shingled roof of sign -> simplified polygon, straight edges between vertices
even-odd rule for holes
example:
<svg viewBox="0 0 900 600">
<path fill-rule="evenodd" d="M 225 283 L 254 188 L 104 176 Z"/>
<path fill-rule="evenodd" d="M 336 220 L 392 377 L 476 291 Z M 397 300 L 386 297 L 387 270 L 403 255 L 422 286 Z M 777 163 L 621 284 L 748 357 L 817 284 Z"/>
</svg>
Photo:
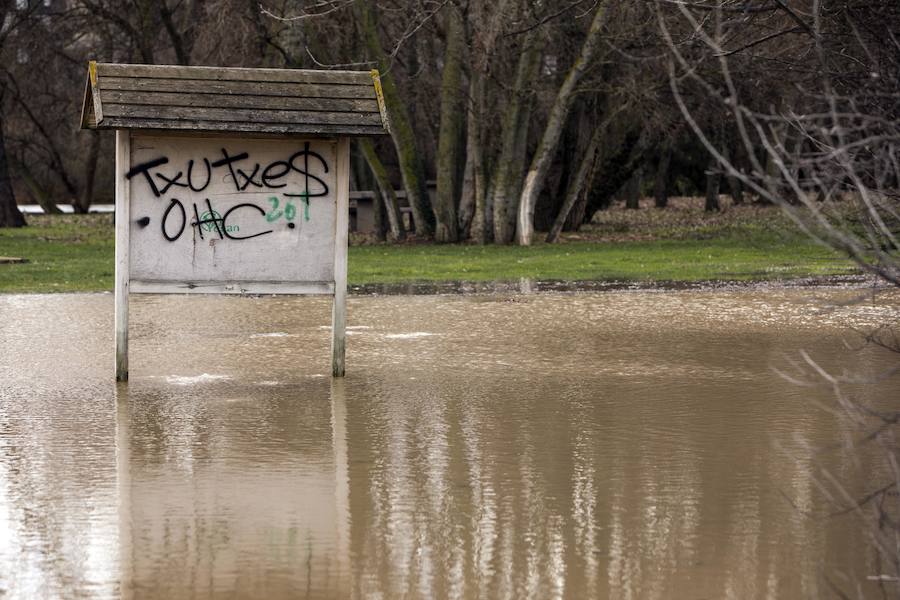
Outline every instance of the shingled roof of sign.
<svg viewBox="0 0 900 600">
<path fill-rule="evenodd" d="M 301 134 L 317 136 L 368 136 L 389 133 L 389 128 L 378 71 L 338 71 L 230 68 L 99 63 L 92 61 L 89 66 L 81 123 L 82 128 L 97 129 L 175 130 L 198 132 L 218 132 L 280 134 Z"/>
</svg>

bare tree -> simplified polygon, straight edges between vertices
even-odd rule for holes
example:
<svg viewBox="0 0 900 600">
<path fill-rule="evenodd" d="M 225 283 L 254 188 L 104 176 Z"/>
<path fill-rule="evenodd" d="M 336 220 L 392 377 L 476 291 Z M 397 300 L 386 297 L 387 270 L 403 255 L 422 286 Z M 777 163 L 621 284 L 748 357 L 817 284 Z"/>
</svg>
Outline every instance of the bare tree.
<svg viewBox="0 0 900 600">
<path fill-rule="evenodd" d="M 534 224 L 534 212 L 538 196 L 542 188 L 560 137 L 574 100 L 575 89 L 582 76 L 590 66 L 599 46 L 609 0 L 600 0 L 588 33 L 578 57 L 569 71 L 558 92 L 552 108 L 541 140 L 526 177 L 518 207 L 517 232 L 517 240 L 520 245 L 529 245 L 532 240 Z"/>
<path fill-rule="evenodd" d="M 446 14 L 446 46 L 441 85 L 441 109 L 439 143 L 437 159 L 437 188 L 434 208 L 436 224 L 435 229 L 435 241 L 440 242 L 456 242 L 459 238 L 457 212 L 462 186 L 458 183 L 464 160 L 464 135 L 466 106 L 463 95 L 463 83 L 465 51 L 465 35 L 464 16 L 460 8 L 451 3 L 443 10 Z"/>
<path fill-rule="evenodd" d="M 424 166 L 421 160 L 411 119 L 405 103 L 401 98 L 391 70 L 391 55 L 385 52 L 379 30 L 378 15 L 375 8 L 367 3 L 363 2 L 356 5 L 356 17 L 370 55 L 381 70 L 384 99 L 391 122 L 391 133 L 400 163 L 400 169 L 412 213 L 417 234 L 425 237 L 432 236 L 434 229 L 434 213 L 427 195 Z"/>
<path fill-rule="evenodd" d="M 9 158 L 5 136 L 6 121 L 3 106 L 9 95 L 7 82 L 0 82 L 0 133 L 0 227 L 21 227 L 26 225 L 25 219 L 18 207 L 11 180 Z M 21 27 L 30 17 L 35 8 L 30 2 L 21 7 L 12 0 L 1 0 L 0 5 L 0 53 L 9 56 L 13 44 L 13 38 Z"/>
<path fill-rule="evenodd" d="M 672 93 L 689 127 L 714 159 L 719 170 L 759 196 L 781 207 L 800 228 L 826 245 L 845 253 L 861 268 L 894 287 L 900 285 L 900 161 L 900 39 L 900 7 L 895 3 L 846 2 L 833 5 L 812 0 L 808 2 L 735 5 L 731 3 L 658 3 L 658 23 L 671 51 L 669 70 Z M 837 414 L 846 431 L 842 444 L 857 456 L 868 445 L 879 449 L 864 467 L 879 476 L 862 495 L 848 490 L 839 475 L 821 468 L 812 475 L 820 491 L 834 505 L 830 514 L 859 517 L 879 571 L 868 577 L 880 585 L 885 598 L 900 594 L 900 412 L 868 405 L 845 390 L 852 377 L 834 375 L 804 353 L 800 373 L 789 376 L 793 382 L 809 385 L 817 381 L 834 389 Z M 736 134 L 739 152 L 732 151 L 696 111 L 698 95 L 713 101 L 728 116 Z M 760 98 L 740 87 L 750 62 L 777 71 L 768 75 L 768 94 Z M 891 323 L 865 337 L 868 342 L 900 353 L 900 342 Z M 828 578 L 838 597 L 849 597 L 842 583 Z M 734 155 L 744 153 L 749 165 L 736 164 Z"/>
<path fill-rule="evenodd" d="M 509 96 L 508 103 L 502 117 L 501 147 L 493 171 L 491 188 L 494 232 L 493 237 L 495 242 L 503 244 L 512 242 L 515 232 L 515 223 L 527 145 L 527 140 L 533 103 L 532 92 L 532 82 L 536 77 L 541 61 L 545 41 L 539 30 L 535 29 L 526 34 L 522 41 L 522 46 L 517 63 L 515 81 Z"/>
<path fill-rule="evenodd" d="M 832 14 L 826 23 L 821 7 L 815 1 L 808 9 L 809 21 L 802 30 L 807 34 L 805 59 L 818 61 L 815 79 L 799 82 L 789 110 L 770 112 L 756 108 L 752 99 L 739 94 L 729 59 L 736 53 L 725 42 L 734 43 L 733 29 L 742 25 L 726 20 L 723 10 L 716 10 L 702 20 L 686 6 L 677 5 L 694 38 L 702 40 L 707 54 L 698 59 L 689 56 L 661 12 L 660 23 L 673 51 L 670 71 L 673 94 L 687 122 L 722 170 L 762 197 L 782 207 L 803 230 L 823 242 L 848 254 L 860 267 L 895 285 L 900 284 L 897 235 L 900 222 L 900 163 L 897 158 L 900 141 L 900 46 L 887 28 L 892 19 L 900 19 L 900 9 L 881 7 L 887 16 L 874 10 L 867 21 L 870 31 L 866 37 L 852 13 Z M 741 144 L 751 163 L 749 171 L 736 165 L 714 134 L 701 125 L 686 96 L 687 84 L 716 100 L 732 117 Z M 719 64 L 719 81 L 701 77 L 695 61 L 710 57 Z M 829 28 L 845 18 L 849 31 L 835 32 Z M 794 11 L 778 13 L 786 23 L 800 18 Z M 809 65 L 797 65 L 797 73 L 809 73 Z M 787 142 L 790 134 L 799 140 L 793 147 Z M 857 40 L 847 47 L 848 38 Z"/>
</svg>

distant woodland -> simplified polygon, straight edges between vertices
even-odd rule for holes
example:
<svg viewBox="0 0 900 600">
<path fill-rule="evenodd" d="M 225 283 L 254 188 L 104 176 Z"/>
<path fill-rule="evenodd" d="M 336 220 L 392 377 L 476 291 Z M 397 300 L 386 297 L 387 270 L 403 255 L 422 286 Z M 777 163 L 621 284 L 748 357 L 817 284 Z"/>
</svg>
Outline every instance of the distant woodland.
<svg viewBox="0 0 900 600">
<path fill-rule="evenodd" d="M 900 97 L 900 4 L 893 0 L 491 0 L 5 0 L 0 3 L 0 103 L 0 227 L 25 224 L 15 204 L 38 203 L 49 213 L 65 202 L 85 213 L 93 203 L 113 201 L 113 135 L 109 132 L 81 131 L 79 125 L 88 61 L 279 68 L 380 70 L 393 134 L 353 144 L 353 187 L 377 192 L 381 236 L 394 241 L 410 235 L 439 242 L 531 243 L 575 230 L 616 199 L 636 208 L 639 196 L 652 197 L 657 208 L 665 209 L 669 195 L 705 195 L 707 211 L 718 211 L 720 195 L 729 194 L 735 202 L 769 202 L 797 208 L 796 219 L 837 245 L 849 243 L 821 207 L 852 194 L 872 206 L 865 224 L 877 237 L 847 251 L 867 252 L 873 244 L 890 253 L 896 241 Z M 410 232 L 394 216 L 401 200 L 411 207 Z"/>
</svg>

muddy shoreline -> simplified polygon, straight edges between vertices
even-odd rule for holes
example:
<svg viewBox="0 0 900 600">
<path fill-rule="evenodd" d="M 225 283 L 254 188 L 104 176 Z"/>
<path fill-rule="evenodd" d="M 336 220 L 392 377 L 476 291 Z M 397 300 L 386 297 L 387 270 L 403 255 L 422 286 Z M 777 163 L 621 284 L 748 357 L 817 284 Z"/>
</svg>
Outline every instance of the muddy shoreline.
<svg viewBox="0 0 900 600">
<path fill-rule="evenodd" d="M 837 276 L 810 277 L 774 280 L 730 280 L 672 281 L 580 280 L 576 281 L 522 279 L 515 281 L 453 281 L 437 282 L 431 281 L 387 283 L 352 284 L 347 287 L 350 296 L 402 296 L 504 294 L 512 294 L 600 292 L 650 292 L 772 290 L 807 288 L 875 290 L 887 290 L 893 287 L 874 277 L 866 275 L 839 275 Z M 0 296 L 11 296 L 87 294 L 111 294 L 111 291 L 93 292 L 0 292 Z"/>
<path fill-rule="evenodd" d="M 348 292 L 353 296 L 436 295 L 457 295 L 503 293 L 581 292 L 652 292 L 689 291 L 774 290 L 803 288 L 864 289 L 888 289 L 892 287 L 874 277 L 866 275 L 842 275 L 838 276 L 812 277 L 777 280 L 730 281 L 724 280 L 684 281 L 635 281 L 593 280 L 571 281 L 522 279 L 518 281 L 461 281 L 439 282 L 411 282 L 351 285 Z"/>
</svg>

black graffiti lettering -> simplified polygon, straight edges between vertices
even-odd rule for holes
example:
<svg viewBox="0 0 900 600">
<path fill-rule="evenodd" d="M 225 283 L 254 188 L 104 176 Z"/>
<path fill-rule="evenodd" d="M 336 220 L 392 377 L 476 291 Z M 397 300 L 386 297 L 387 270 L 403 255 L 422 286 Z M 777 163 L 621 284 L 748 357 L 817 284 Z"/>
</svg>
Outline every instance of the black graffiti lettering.
<svg viewBox="0 0 900 600">
<path fill-rule="evenodd" d="M 238 191 L 244 191 L 251 183 L 257 187 L 263 187 L 263 183 L 252 180 L 256 176 L 260 169 L 260 165 L 255 163 L 252 173 L 248 176 L 242 169 L 237 169 L 237 174 L 241 176 L 244 180 L 243 186 L 238 183 Z"/>
<path fill-rule="evenodd" d="M 196 227 L 196 231 L 197 231 L 202 241 L 204 239 L 203 232 L 201 225 L 200 215 L 197 209 L 196 203 L 193 203 L 194 220 L 191 224 L 192 227 Z"/>
<path fill-rule="evenodd" d="M 291 169 L 291 165 L 287 162 L 283 161 L 277 161 L 268 165 L 262 173 L 262 182 L 265 187 L 270 188 L 281 188 L 286 187 L 287 183 L 275 183 L 275 181 L 283 177 L 289 173 Z M 270 173 L 274 168 L 278 168 L 281 170 L 276 173 Z"/>
<path fill-rule="evenodd" d="M 205 200 L 208 210 L 209 218 L 207 222 L 211 220 L 216 230 L 219 235 L 220 239 L 224 239 L 224 230 L 225 230 L 223 218 L 216 218 L 216 213 L 213 209 L 210 201 L 208 198 Z M 220 228 L 220 221 L 222 222 L 222 226 Z"/>
<path fill-rule="evenodd" d="M 207 207 L 207 212 L 203 213 L 206 218 L 202 218 L 198 211 L 196 203 L 193 204 L 193 208 L 195 217 L 191 225 L 195 227 L 201 239 L 204 239 L 203 230 L 203 225 L 212 224 L 219 236 L 219 239 L 224 239 L 226 233 L 223 218 L 216 213 L 213 208 L 209 199 L 205 200 Z"/>
<path fill-rule="evenodd" d="M 160 194 L 165 194 L 169 188 L 173 186 L 183 187 L 187 188 L 189 184 L 178 181 L 183 177 L 183 172 L 179 171 L 174 177 L 170 178 L 160 173 L 156 173 L 155 175 L 167 184 L 160 190 Z"/>
<path fill-rule="evenodd" d="M 186 221 L 187 220 L 184 205 L 178 200 L 173 198 L 163 215 L 161 225 L 162 233 L 167 240 L 171 242 L 177 240 L 185 229 Z M 177 233 L 171 237 L 169 234 L 166 226 L 168 218 L 172 210 L 176 205 L 179 209 L 181 214 L 181 223 Z"/>
<path fill-rule="evenodd" d="M 326 196 L 329 192 L 328 185 L 320 178 L 314 175 L 309 172 L 309 160 L 310 156 L 318 160 L 326 173 L 329 171 L 328 165 L 322 156 L 315 152 L 311 151 L 309 142 L 306 142 L 303 150 L 294 153 L 288 160 L 290 167 L 305 178 L 305 191 L 302 195 L 307 198 Z M 309 187 L 309 182 L 310 178 L 314 180 L 322 187 L 322 191 L 316 192 L 310 192 Z M 303 167 L 300 168 L 294 164 L 295 160 L 300 157 L 303 157 Z"/>
<path fill-rule="evenodd" d="M 192 175 L 194 163 L 193 159 L 189 160 L 187 170 L 187 182 L 190 189 L 195 192 L 200 192 L 206 189 L 211 182 L 212 174 L 212 167 L 208 159 L 204 158 L 203 161 L 206 168 L 206 181 L 201 187 L 194 187 Z"/>
<path fill-rule="evenodd" d="M 310 172 L 310 159 L 317 161 L 326 174 L 330 167 L 321 155 L 310 149 L 310 143 L 306 142 L 303 149 L 296 152 L 286 160 L 273 161 L 264 167 L 259 163 L 255 163 L 249 172 L 237 167 L 238 163 L 250 157 L 248 152 L 242 152 L 232 155 L 225 148 L 221 148 L 222 158 L 212 162 L 207 158 L 202 158 L 206 173 L 205 181 L 201 184 L 195 181 L 194 169 L 196 161 L 192 159 L 188 161 L 186 171 L 179 171 L 172 176 L 153 171 L 156 167 L 170 163 L 169 158 L 164 156 L 134 166 L 126 175 L 128 180 L 142 173 L 155 197 L 159 197 L 174 187 L 187 188 L 194 192 L 201 192 L 207 189 L 212 182 L 214 168 L 227 167 L 236 191 L 245 191 L 250 187 L 276 189 L 287 187 L 286 176 L 293 171 L 303 176 L 306 187 L 305 197 L 318 197 L 327 195 L 329 191 L 327 183 L 320 177 Z M 321 190 L 309 191 L 310 180 Z"/>
<path fill-rule="evenodd" d="M 170 162 L 168 157 L 162 156 L 135 166 L 125 175 L 129 180 L 137 175 L 143 175 L 155 197 L 160 197 L 174 188 L 186 188 L 195 193 L 207 190 L 213 183 L 214 175 L 226 183 L 229 175 L 212 173 L 215 168 L 227 167 L 235 192 L 243 192 L 252 187 L 261 189 L 300 188 L 279 192 L 284 198 L 300 198 L 308 221 L 309 199 L 329 195 L 329 186 L 324 177 L 310 171 L 329 173 L 329 166 L 324 157 L 311 149 L 311 143 L 305 142 L 302 148 L 285 159 L 263 164 L 258 162 L 245 164 L 253 169 L 238 168 L 242 161 L 249 160 L 249 152 L 230 153 L 226 148 L 221 148 L 221 157 L 212 161 L 206 157 L 188 160 L 185 170 L 177 171 L 172 176 L 153 170 Z M 215 211 L 210 198 L 205 198 L 203 203 L 192 202 L 193 220 L 188 219 L 185 205 L 178 198 L 172 198 L 164 211 L 161 221 L 161 231 L 166 240 L 172 243 L 181 237 L 188 224 L 197 231 L 194 235 L 204 240 L 205 233 L 215 232 L 219 239 L 246 240 L 273 233 L 273 229 L 248 234 L 244 223 L 229 225 L 228 221 L 236 211 L 248 209 L 271 221 L 263 208 L 253 203 L 240 203 L 230 207 L 223 216 Z M 136 220 L 137 225 L 145 229 L 151 221 L 149 216 Z M 288 201 L 291 217 L 285 208 L 285 218 L 290 222 L 297 208 Z M 181 219 L 177 226 L 169 221 L 171 214 L 181 212 Z M 301 181 L 290 181 L 291 171 L 303 177 Z M 203 175 L 195 173 L 195 165 L 197 172 L 205 168 L 205 182 Z M 297 224 L 289 222 L 286 227 L 293 229 Z M 249 224 L 250 232 L 255 228 Z M 201 159 L 204 166 L 198 166 Z M 280 213 L 273 218 L 280 218 Z"/>
<path fill-rule="evenodd" d="M 130 179 L 139 174 L 143 174 L 151 189 L 155 197 L 159 197 L 161 194 L 155 183 L 150 175 L 150 170 L 154 168 L 168 163 L 169 161 L 168 157 L 161 157 L 132 167 L 126 174 L 126 179 Z"/>
<path fill-rule="evenodd" d="M 241 191 L 239 184 L 238 178 L 233 167 L 233 163 L 248 158 L 249 154 L 245 152 L 232 156 L 229 156 L 227 150 L 223 148 L 221 150 L 224 158 L 214 162 L 210 165 L 213 167 L 227 166 L 232 177 L 233 183 L 235 184 L 237 191 Z"/>
<path fill-rule="evenodd" d="M 221 220 L 225 234 L 229 239 L 238 240 L 243 240 L 261 236 L 274 232 L 270 230 L 246 236 L 237 236 L 231 235 L 228 230 L 227 221 L 232 212 L 244 207 L 256 209 L 261 215 L 265 216 L 265 211 L 260 207 L 251 203 L 243 203 L 231 207 L 224 215 Z"/>
</svg>

